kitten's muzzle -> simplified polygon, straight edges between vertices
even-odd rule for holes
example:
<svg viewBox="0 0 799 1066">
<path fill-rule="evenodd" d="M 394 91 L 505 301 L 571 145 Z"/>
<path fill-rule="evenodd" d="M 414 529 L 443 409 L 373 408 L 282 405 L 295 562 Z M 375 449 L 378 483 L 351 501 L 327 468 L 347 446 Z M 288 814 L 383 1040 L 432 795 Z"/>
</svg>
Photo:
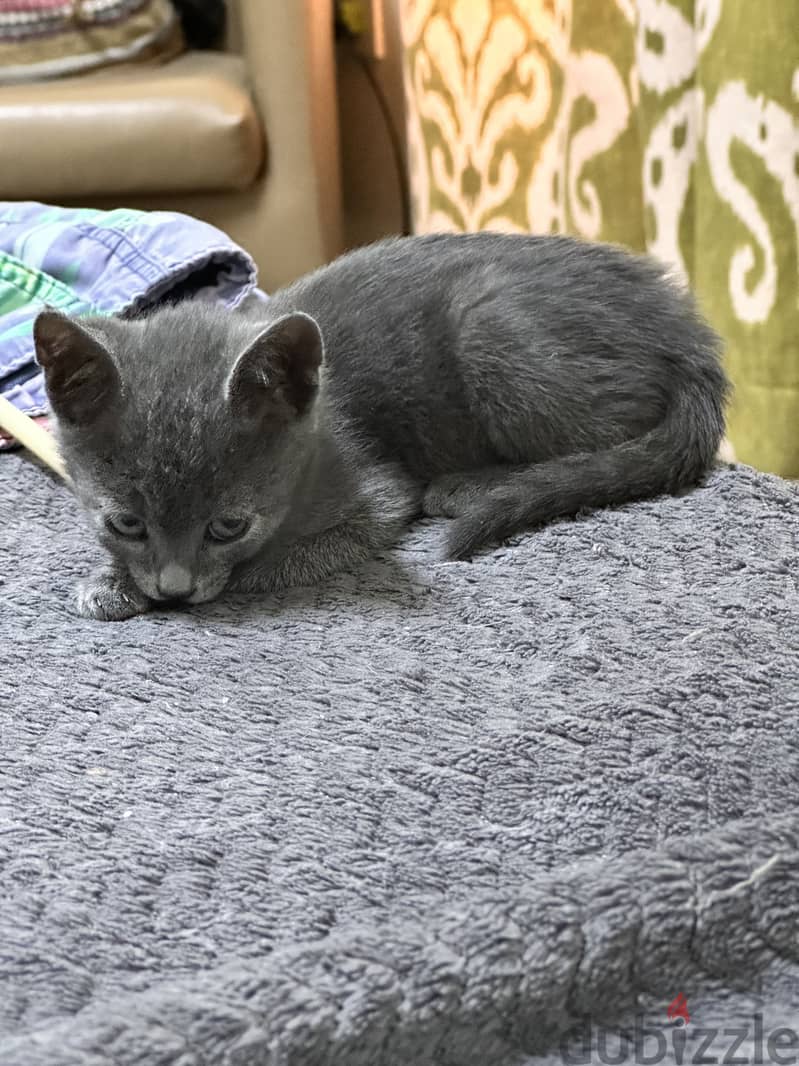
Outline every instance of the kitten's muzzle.
<svg viewBox="0 0 799 1066">
<path fill-rule="evenodd" d="M 186 568 L 173 564 L 169 564 L 162 569 L 158 575 L 156 582 L 156 589 L 159 596 L 164 600 L 180 602 L 189 599 L 197 589 L 193 576 Z"/>
</svg>

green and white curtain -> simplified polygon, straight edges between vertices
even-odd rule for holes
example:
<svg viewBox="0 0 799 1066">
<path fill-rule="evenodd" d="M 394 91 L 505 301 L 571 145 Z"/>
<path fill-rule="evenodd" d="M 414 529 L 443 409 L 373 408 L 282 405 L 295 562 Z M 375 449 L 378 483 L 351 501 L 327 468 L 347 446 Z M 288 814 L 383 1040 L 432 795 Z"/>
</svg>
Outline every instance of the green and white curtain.
<svg viewBox="0 0 799 1066">
<path fill-rule="evenodd" d="M 652 252 L 689 278 L 706 313 L 727 342 L 727 361 L 736 388 L 729 429 L 738 458 L 765 469 L 799 478 L 799 0 L 401 0 L 411 175 L 416 232 L 498 229 L 516 232 L 566 232 Z"/>
</svg>

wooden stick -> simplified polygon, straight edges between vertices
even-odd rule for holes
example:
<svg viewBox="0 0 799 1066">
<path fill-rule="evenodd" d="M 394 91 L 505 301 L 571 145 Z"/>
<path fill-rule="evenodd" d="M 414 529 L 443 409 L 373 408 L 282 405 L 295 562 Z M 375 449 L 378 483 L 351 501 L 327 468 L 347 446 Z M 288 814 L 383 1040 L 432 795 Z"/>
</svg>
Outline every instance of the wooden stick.
<svg viewBox="0 0 799 1066">
<path fill-rule="evenodd" d="M 72 484 L 58 450 L 54 439 L 51 434 L 36 423 L 32 418 L 16 409 L 8 400 L 0 395 L 0 427 L 7 432 L 36 456 L 68 484 Z"/>
</svg>

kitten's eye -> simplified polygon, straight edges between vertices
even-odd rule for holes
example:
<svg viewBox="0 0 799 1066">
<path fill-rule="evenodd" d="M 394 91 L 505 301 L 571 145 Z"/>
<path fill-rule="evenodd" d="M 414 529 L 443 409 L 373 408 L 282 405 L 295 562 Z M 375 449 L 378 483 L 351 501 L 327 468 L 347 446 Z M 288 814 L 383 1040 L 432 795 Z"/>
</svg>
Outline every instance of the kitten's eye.
<svg viewBox="0 0 799 1066">
<path fill-rule="evenodd" d="M 111 516 L 106 519 L 106 525 L 113 532 L 122 537 L 133 539 L 144 539 L 148 533 L 144 521 L 132 514 L 123 513 Z"/>
<path fill-rule="evenodd" d="M 245 519 L 236 517 L 222 517 L 214 520 L 210 522 L 207 528 L 208 536 L 213 540 L 219 542 L 227 542 L 235 540 L 241 537 L 247 530 L 249 526 L 249 522 Z"/>
</svg>

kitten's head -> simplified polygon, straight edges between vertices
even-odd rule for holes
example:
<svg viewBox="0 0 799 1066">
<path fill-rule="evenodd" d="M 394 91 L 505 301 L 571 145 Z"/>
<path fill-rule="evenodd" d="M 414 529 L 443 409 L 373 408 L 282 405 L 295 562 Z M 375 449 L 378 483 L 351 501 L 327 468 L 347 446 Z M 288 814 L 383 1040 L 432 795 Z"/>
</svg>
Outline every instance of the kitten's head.
<svg viewBox="0 0 799 1066">
<path fill-rule="evenodd" d="M 141 590 L 155 600 L 207 601 L 220 593 L 235 566 L 254 555 L 284 521 L 313 450 L 320 371 L 323 358 L 322 338 L 313 318 L 297 313 L 258 326 L 246 317 L 192 301 L 129 321 L 93 317 L 76 322 L 52 310 L 43 311 L 35 322 L 35 342 L 66 465 L 103 546 L 122 561 Z"/>
</svg>

